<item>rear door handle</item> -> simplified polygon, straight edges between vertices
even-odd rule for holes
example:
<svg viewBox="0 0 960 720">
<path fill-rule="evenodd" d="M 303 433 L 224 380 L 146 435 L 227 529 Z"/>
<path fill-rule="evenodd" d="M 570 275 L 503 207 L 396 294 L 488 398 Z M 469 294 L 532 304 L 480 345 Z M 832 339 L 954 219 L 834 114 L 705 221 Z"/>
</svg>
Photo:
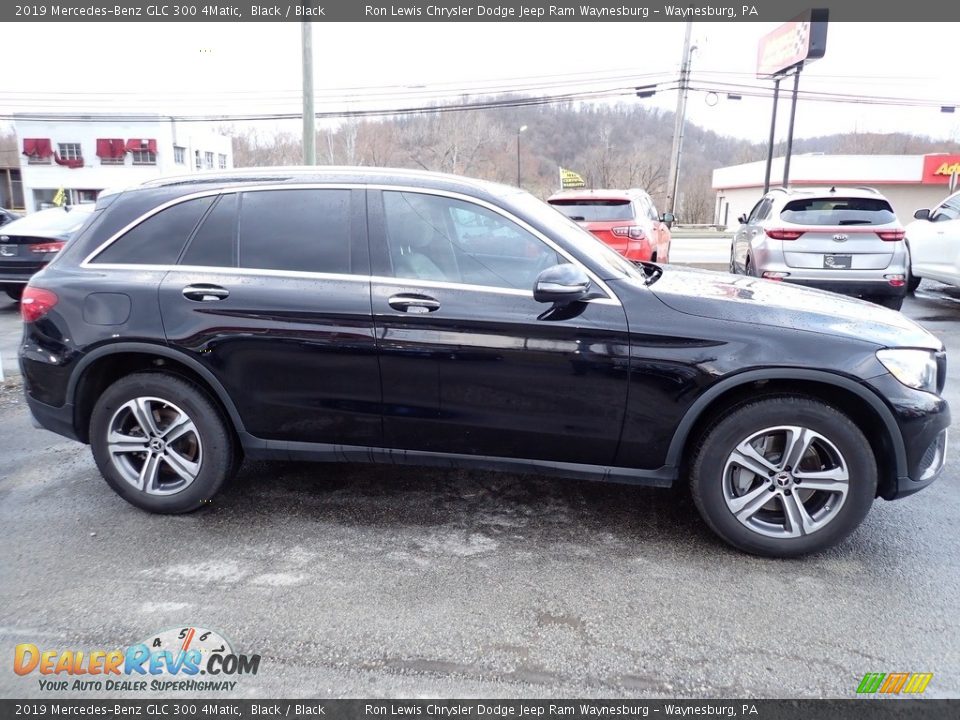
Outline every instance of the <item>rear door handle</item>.
<svg viewBox="0 0 960 720">
<path fill-rule="evenodd" d="M 192 301 L 201 302 L 210 302 L 224 299 L 230 296 L 227 289 L 220 286 L 209 284 L 194 284 L 183 288 L 182 293 L 185 298 Z"/>
<path fill-rule="evenodd" d="M 394 309 L 403 312 L 419 314 L 434 312 L 440 308 L 440 303 L 435 299 L 428 296 L 420 295 L 415 295 L 400 294 L 389 297 L 388 304 Z"/>
</svg>

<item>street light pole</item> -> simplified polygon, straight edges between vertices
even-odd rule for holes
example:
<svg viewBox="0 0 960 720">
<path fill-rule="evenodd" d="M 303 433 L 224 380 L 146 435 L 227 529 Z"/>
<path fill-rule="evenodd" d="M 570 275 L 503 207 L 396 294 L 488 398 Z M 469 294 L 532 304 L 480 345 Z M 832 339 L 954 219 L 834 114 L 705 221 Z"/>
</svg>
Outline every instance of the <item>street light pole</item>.
<svg viewBox="0 0 960 720">
<path fill-rule="evenodd" d="M 516 147 L 517 153 L 516 157 L 517 163 L 517 188 L 521 187 L 521 162 L 520 139 L 521 134 L 528 128 L 525 124 L 518 129 Z"/>
<path fill-rule="evenodd" d="M 302 22 L 301 27 L 302 53 L 303 112 L 303 161 L 305 165 L 316 165 L 316 140 L 314 100 L 313 63 L 312 40 L 312 22 Z"/>
<path fill-rule="evenodd" d="M 686 25 L 678 94 L 678 100 L 675 118 L 675 124 L 667 191 L 667 206 L 672 214 L 676 215 L 676 198 L 679 181 L 679 175 L 688 91 L 691 57 L 694 47 L 691 47 L 692 21 L 687 21 Z"/>
</svg>

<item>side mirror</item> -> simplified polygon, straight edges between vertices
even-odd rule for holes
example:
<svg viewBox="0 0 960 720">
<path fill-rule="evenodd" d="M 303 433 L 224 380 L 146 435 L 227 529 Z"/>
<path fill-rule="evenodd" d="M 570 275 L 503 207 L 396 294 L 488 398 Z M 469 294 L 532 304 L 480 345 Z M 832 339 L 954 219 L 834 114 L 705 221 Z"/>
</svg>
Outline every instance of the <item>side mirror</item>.
<svg viewBox="0 0 960 720">
<path fill-rule="evenodd" d="M 669 226 L 674 223 L 676 218 L 673 214 L 669 212 L 664 212 L 661 217 L 661 221 Z"/>
<path fill-rule="evenodd" d="M 591 281 L 584 271 L 578 266 L 571 264 L 562 264 L 547 268 L 538 275 L 534 288 L 534 298 L 537 302 L 561 305 L 573 303 L 585 298 L 589 293 Z"/>
<path fill-rule="evenodd" d="M 737 221 L 741 224 L 746 224 L 747 222 L 747 216 L 745 213 L 738 216 Z"/>
<path fill-rule="evenodd" d="M 915 219 L 922 220 L 930 220 L 930 209 L 918 209 L 913 216 Z"/>
</svg>

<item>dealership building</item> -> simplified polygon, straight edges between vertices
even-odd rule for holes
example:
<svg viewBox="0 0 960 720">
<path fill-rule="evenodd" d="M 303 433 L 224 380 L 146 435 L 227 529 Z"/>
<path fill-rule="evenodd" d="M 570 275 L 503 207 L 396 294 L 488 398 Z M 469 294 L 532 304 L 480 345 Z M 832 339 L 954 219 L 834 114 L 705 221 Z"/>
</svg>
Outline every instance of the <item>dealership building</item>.
<svg viewBox="0 0 960 720">
<path fill-rule="evenodd" d="M 160 176 L 179 175 L 233 167 L 232 143 L 229 137 L 199 130 L 195 124 L 179 123 L 172 118 L 146 114 L 46 114 L 23 113 L 14 115 L 14 127 L 20 152 L 20 177 L 23 207 L 29 212 L 50 206 L 59 190 L 63 190 L 69 204 L 94 201 L 101 190 L 135 185 Z"/>
<path fill-rule="evenodd" d="M 960 155 L 952 154 L 905 155 L 845 155 L 805 154 L 791 156 L 789 185 L 793 188 L 844 186 L 875 188 L 886 196 L 902 223 L 909 222 L 917 209 L 934 207 L 950 193 L 951 177 L 960 172 Z M 766 162 L 759 161 L 714 170 L 712 186 L 716 194 L 715 224 L 735 229 L 739 224 L 737 219 L 741 214 L 749 212 L 763 194 Z M 784 168 L 784 158 L 773 158 L 770 187 L 780 187 Z"/>
</svg>

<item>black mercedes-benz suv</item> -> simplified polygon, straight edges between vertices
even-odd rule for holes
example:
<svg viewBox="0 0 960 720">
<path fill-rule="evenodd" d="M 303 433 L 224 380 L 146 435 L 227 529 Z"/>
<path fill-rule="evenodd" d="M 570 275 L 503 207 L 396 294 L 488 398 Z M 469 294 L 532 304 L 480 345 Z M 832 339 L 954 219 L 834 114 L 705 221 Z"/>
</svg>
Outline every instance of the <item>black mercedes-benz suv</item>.
<svg viewBox="0 0 960 720">
<path fill-rule="evenodd" d="M 209 503 L 245 457 L 470 467 L 662 486 L 685 480 L 706 523 L 726 541 L 750 553 L 797 556 L 833 545 L 858 526 L 876 497 L 900 498 L 930 484 L 944 466 L 949 411 L 942 394 L 946 358 L 940 341 L 902 315 L 864 302 L 766 280 L 628 262 L 549 206 L 514 188 L 452 176 L 397 170 L 315 168 L 262 169 L 162 180 L 100 198 L 87 224 L 51 264 L 31 281 L 21 301 L 25 330 L 20 356 L 29 407 L 41 426 L 88 444 L 105 479 L 127 502 L 156 513 L 188 512 Z"/>
</svg>

